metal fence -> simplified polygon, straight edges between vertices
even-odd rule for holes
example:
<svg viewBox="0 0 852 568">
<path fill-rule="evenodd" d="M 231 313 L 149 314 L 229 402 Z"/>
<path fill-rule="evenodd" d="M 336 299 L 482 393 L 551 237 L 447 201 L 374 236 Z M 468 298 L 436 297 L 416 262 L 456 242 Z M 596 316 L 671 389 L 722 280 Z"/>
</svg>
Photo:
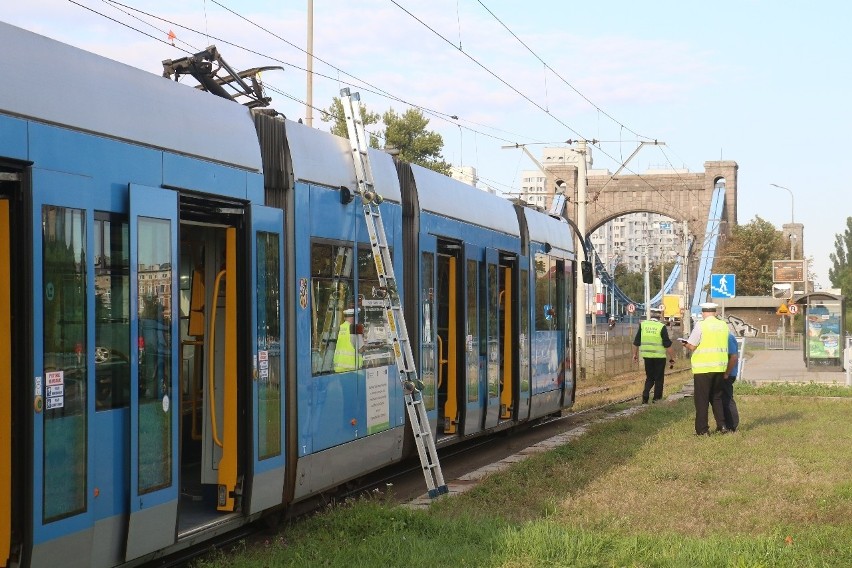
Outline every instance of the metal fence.
<svg viewBox="0 0 852 568">
<path fill-rule="evenodd" d="M 803 340 L 802 333 L 785 334 L 779 333 L 767 333 L 763 334 L 758 334 L 755 339 L 762 341 L 766 349 L 775 350 L 802 350 L 803 346 Z"/>
<path fill-rule="evenodd" d="M 618 325 L 611 329 L 606 325 L 599 326 L 594 332 L 587 334 L 585 345 L 581 345 L 578 351 L 578 360 L 579 379 L 590 378 L 603 375 L 609 376 L 624 373 L 637 368 L 632 361 L 632 341 L 637 328 L 629 325 Z"/>
</svg>

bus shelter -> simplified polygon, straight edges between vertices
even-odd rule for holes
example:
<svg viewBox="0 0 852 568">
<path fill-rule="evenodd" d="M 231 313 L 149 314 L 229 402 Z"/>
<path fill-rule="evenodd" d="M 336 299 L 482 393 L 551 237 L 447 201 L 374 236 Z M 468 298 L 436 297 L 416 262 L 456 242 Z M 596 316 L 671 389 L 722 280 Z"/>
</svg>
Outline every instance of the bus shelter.
<svg viewBox="0 0 852 568">
<path fill-rule="evenodd" d="M 803 312 L 804 317 L 803 342 L 803 355 L 806 367 L 810 371 L 840 371 L 844 369 L 844 354 L 846 330 L 845 313 L 845 296 L 822 292 L 814 292 L 798 298 L 795 302 Z"/>
</svg>

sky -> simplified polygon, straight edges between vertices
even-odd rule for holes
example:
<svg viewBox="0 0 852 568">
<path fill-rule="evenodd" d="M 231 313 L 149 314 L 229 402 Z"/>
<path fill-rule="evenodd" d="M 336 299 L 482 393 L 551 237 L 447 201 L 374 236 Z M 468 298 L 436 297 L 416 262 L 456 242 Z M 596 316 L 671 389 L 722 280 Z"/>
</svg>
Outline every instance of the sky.
<svg viewBox="0 0 852 568">
<path fill-rule="evenodd" d="M 808 4 L 786 0 L 720 0 L 710 3 L 687 0 L 616 1 L 400 0 L 315 0 L 313 14 L 313 106 L 327 109 L 342 87 L 351 86 L 371 112 L 423 108 L 431 129 L 443 135 L 445 161 L 476 168 L 481 183 L 506 193 L 519 191 L 522 171 L 536 168 L 521 150 L 500 148 L 518 142 L 540 157 L 541 149 L 581 138 L 601 141 L 593 150 L 594 167 L 615 171 L 643 140 L 660 140 L 665 146 L 643 148 L 628 165 L 627 173 L 675 167 L 702 173 L 705 161 L 724 159 L 739 163 L 737 221 L 743 225 L 758 216 L 778 227 L 792 221 L 804 224 L 804 248 L 817 288 L 827 288 L 835 236 L 844 232 L 852 210 L 840 166 L 848 161 L 845 137 L 850 132 L 852 91 L 850 27 L 852 2 L 817 0 Z M 233 69 L 279 64 L 286 69 L 262 74 L 275 108 L 291 119 L 305 118 L 308 0 L 32 0 L 5 4 L 0 20 L 160 75 L 163 59 L 176 59 L 214 44 Z M 313 127 L 328 130 L 315 109 Z"/>
</svg>

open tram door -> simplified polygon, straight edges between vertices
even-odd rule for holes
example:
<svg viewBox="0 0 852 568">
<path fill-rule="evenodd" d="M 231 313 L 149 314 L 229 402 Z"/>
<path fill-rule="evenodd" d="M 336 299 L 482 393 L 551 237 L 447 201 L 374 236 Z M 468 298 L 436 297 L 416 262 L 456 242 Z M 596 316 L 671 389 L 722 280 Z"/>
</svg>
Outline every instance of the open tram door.
<svg viewBox="0 0 852 568">
<path fill-rule="evenodd" d="M 459 334 L 458 319 L 460 311 L 460 289 L 461 245 L 451 242 L 438 240 L 437 245 L 435 276 L 435 306 L 437 353 L 437 375 L 438 437 L 459 435 L 461 431 L 460 422 L 462 418 L 461 395 L 464 385 L 459 374 Z"/>
<path fill-rule="evenodd" d="M 131 317 L 130 344 L 138 347 L 131 351 L 130 428 L 130 504 L 125 557 L 128 561 L 172 544 L 176 538 L 179 479 L 178 409 L 179 404 L 178 359 L 175 355 L 175 346 L 178 339 L 177 295 L 178 285 L 178 194 L 173 190 L 130 185 L 130 295 Z"/>
</svg>

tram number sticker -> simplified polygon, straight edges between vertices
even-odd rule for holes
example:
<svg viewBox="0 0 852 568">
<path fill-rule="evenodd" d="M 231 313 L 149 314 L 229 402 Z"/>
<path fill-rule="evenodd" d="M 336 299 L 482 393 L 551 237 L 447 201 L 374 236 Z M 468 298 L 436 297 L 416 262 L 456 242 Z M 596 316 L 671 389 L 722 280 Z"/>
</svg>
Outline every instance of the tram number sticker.
<svg viewBox="0 0 852 568">
<path fill-rule="evenodd" d="M 34 379 L 34 396 L 38 397 L 42 395 L 42 377 L 37 375 Z"/>
</svg>

